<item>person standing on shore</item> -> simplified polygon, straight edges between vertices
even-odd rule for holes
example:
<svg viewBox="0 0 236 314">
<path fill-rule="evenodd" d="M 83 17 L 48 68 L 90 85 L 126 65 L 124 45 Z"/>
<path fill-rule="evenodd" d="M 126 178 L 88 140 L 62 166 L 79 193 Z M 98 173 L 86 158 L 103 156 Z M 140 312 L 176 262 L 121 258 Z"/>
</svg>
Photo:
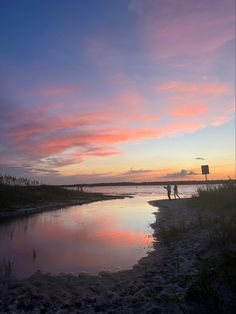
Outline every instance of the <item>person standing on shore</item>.
<svg viewBox="0 0 236 314">
<path fill-rule="evenodd" d="M 174 197 L 176 200 L 177 196 L 179 200 L 180 198 L 178 194 L 178 186 L 176 185 L 174 185 Z"/>
<path fill-rule="evenodd" d="M 166 186 L 163 187 L 167 190 L 167 195 L 170 201 L 171 199 L 171 187 L 169 184 Z"/>
</svg>

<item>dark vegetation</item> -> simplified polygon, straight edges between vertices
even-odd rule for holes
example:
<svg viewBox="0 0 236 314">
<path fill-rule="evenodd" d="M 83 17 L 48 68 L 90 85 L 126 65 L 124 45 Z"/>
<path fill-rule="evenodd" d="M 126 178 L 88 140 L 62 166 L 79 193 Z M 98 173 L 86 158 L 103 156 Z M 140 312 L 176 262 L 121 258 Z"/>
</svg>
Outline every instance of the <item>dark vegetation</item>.
<svg viewBox="0 0 236 314">
<path fill-rule="evenodd" d="M 10 176 L 4 176 L 0 175 L 0 212 L 7 211 L 13 211 L 20 208 L 27 208 L 37 206 L 49 205 L 53 203 L 59 202 L 74 201 L 86 202 L 103 199 L 109 199 L 109 196 L 98 193 L 88 193 L 81 191 L 81 187 L 79 186 L 80 189 L 69 189 L 58 186 L 46 185 L 40 185 L 39 182 L 34 180 L 32 181 L 26 178 L 17 178 Z"/>
<path fill-rule="evenodd" d="M 1 175 L 0 173 L 0 184 L 7 185 L 12 185 L 29 186 L 33 186 L 41 184 L 36 180 L 32 180 L 24 177 L 16 177 L 8 175 Z"/>
<path fill-rule="evenodd" d="M 183 234 L 192 229 L 201 227 L 206 228 L 209 232 L 211 244 L 217 244 L 217 246 L 223 246 L 232 242 L 236 245 L 236 185 L 231 180 L 217 187 L 212 187 L 210 186 L 202 188 L 202 187 L 197 190 L 197 195 L 192 196 L 189 200 L 188 205 L 196 208 L 197 215 L 197 219 L 187 223 L 183 220 L 180 224 L 174 225 L 168 228 L 162 228 L 159 233 L 162 242 L 169 244 L 173 241 L 181 239 Z"/>
<path fill-rule="evenodd" d="M 31 186 L 18 186 L 0 185 L 0 209 L 13 209 L 38 205 L 42 205 L 49 202 L 65 201 L 70 200 L 75 200 L 80 199 L 94 195 L 93 193 L 89 193 L 81 192 L 66 189 L 59 187 L 51 186 L 47 185 Z"/>
<path fill-rule="evenodd" d="M 209 231 L 209 241 L 203 253 L 199 258 L 201 262 L 201 270 L 196 282 L 192 286 L 189 290 L 188 295 L 189 300 L 198 302 L 208 309 L 209 313 L 233 313 L 236 302 L 236 191 L 234 182 L 230 181 L 222 185 L 206 190 L 198 189 L 198 195 L 193 197 L 190 201 L 192 206 L 197 206 L 198 210 L 198 225 L 203 228 Z"/>
</svg>

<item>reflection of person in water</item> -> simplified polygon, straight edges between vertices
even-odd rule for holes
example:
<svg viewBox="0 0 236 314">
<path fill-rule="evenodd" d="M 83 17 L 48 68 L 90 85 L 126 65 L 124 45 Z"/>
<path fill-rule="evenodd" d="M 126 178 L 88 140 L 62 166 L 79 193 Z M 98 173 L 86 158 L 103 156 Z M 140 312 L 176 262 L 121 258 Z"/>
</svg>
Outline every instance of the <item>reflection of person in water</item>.
<svg viewBox="0 0 236 314">
<path fill-rule="evenodd" d="M 177 185 L 174 185 L 174 194 L 175 200 L 177 196 L 180 200 L 180 198 L 178 194 L 178 189 Z"/>
<path fill-rule="evenodd" d="M 169 184 L 166 186 L 163 187 L 167 190 L 167 195 L 170 201 L 171 199 L 171 187 Z"/>
</svg>

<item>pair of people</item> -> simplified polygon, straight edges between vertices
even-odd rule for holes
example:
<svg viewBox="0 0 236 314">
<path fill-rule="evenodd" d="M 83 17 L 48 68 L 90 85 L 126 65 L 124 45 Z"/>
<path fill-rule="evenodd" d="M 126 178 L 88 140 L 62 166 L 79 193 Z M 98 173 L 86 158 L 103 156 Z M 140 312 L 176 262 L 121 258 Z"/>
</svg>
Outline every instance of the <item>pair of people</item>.
<svg viewBox="0 0 236 314">
<path fill-rule="evenodd" d="M 163 187 L 167 190 L 167 195 L 170 201 L 171 199 L 171 185 L 167 184 L 169 185 Z M 180 200 L 180 198 L 178 194 L 178 186 L 176 185 L 174 185 L 174 190 L 173 188 L 174 192 L 174 197 L 176 200 L 177 196 Z"/>
</svg>

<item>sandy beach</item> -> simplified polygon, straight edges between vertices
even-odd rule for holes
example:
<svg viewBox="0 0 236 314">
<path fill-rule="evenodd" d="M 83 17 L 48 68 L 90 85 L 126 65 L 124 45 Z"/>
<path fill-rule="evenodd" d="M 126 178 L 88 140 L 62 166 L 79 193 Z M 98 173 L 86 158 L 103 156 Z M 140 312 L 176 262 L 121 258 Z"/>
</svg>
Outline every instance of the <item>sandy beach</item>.
<svg viewBox="0 0 236 314">
<path fill-rule="evenodd" d="M 153 246 L 154 250 L 140 260 L 130 270 L 115 272 L 102 272 L 95 276 L 84 273 L 74 276 L 70 274 L 62 274 L 55 276 L 38 272 L 26 280 L 1 280 L 0 287 L 0 313 L 16 313 L 125 313 L 207 313 L 206 308 L 200 303 L 191 300 L 188 295 L 190 287 L 198 280 L 201 269 L 202 259 L 214 259 L 218 252 L 206 250 L 209 240 L 209 231 L 196 225 L 197 215 L 196 208 L 192 208 L 187 205 L 187 199 L 173 200 L 151 201 L 155 211 L 156 221 L 152 226 L 156 240 Z M 230 313 L 235 303 L 234 297 L 228 293 L 229 303 L 225 313 Z"/>
</svg>

